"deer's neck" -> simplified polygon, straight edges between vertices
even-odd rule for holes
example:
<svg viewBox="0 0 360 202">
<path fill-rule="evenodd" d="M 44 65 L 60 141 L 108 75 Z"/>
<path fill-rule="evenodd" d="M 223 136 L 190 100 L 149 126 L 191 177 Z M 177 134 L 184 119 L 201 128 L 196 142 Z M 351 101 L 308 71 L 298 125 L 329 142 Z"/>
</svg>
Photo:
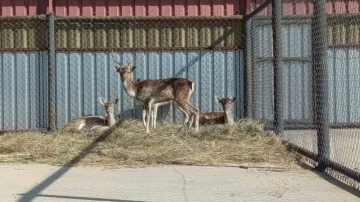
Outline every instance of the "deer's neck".
<svg viewBox="0 0 360 202">
<path fill-rule="evenodd" d="M 230 124 L 230 125 L 234 123 L 234 120 L 233 115 L 231 109 L 227 109 L 229 110 L 225 110 L 224 114 L 224 118 L 225 124 Z"/>
<path fill-rule="evenodd" d="M 126 79 L 123 81 L 124 87 L 129 96 L 134 97 L 135 97 L 136 93 L 135 94 L 136 90 L 136 86 L 134 82 L 133 82 L 131 78 L 130 79 Z"/>
<path fill-rule="evenodd" d="M 110 113 L 110 115 L 109 113 L 107 117 L 108 125 L 109 126 L 111 127 L 114 126 L 116 121 L 115 120 L 114 113 Z"/>
</svg>

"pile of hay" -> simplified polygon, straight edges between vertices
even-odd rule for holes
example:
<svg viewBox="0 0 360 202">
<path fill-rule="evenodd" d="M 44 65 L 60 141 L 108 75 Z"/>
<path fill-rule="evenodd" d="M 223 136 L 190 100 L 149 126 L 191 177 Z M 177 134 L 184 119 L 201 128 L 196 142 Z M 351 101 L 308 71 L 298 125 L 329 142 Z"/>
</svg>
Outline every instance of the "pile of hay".
<svg viewBox="0 0 360 202">
<path fill-rule="evenodd" d="M 196 165 L 200 164 L 245 163 L 268 163 L 275 165 L 288 167 L 294 165 L 295 159 L 294 154 L 290 153 L 275 135 L 264 130 L 262 124 L 247 120 L 239 122 L 231 126 L 219 125 L 201 126 L 198 134 L 188 130 L 182 125 L 159 123 L 156 129 L 151 129 L 151 135 L 146 135 L 142 123 L 137 120 L 124 120 L 113 132 L 106 135 L 93 132 L 69 133 L 60 130 L 53 133 L 30 132 L 26 133 L 8 133 L 0 136 L 0 162 L 45 163 L 53 165 L 102 165 L 125 166 L 140 166 L 160 164 L 191 164 Z M 100 141 L 94 142 L 97 138 Z"/>
</svg>

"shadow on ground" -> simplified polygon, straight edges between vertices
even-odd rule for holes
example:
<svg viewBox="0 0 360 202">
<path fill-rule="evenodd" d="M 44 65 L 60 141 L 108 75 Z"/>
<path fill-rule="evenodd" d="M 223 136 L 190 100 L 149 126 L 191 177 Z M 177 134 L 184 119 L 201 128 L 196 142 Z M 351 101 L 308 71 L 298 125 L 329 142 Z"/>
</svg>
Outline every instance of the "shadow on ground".
<svg viewBox="0 0 360 202">
<path fill-rule="evenodd" d="M 70 199 L 77 200 L 91 201 L 108 202 L 141 202 L 143 201 L 126 200 L 112 199 L 100 198 L 88 197 L 72 196 L 54 195 L 39 194 L 34 197 L 39 197 L 52 198 L 63 199 L 72 200 Z"/>
<path fill-rule="evenodd" d="M 360 198 L 360 190 L 357 189 L 345 183 L 330 175 L 324 172 L 320 172 L 315 168 L 307 164 L 303 163 L 304 164 L 300 164 L 300 165 L 303 169 L 308 170 L 315 174 L 324 180 L 333 185 L 349 193 L 354 195 L 355 196 Z"/>
<path fill-rule="evenodd" d="M 22 197 L 17 201 L 20 202 L 27 202 L 31 201 L 35 198 L 41 196 L 48 196 L 49 198 L 49 195 L 39 195 L 39 193 L 46 189 L 49 186 L 66 173 L 75 165 L 83 159 L 92 149 L 96 147 L 97 144 L 105 140 L 108 136 L 114 132 L 114 130 L 124 121 L 119 121 L 116 125 L 109 130 L 104 132 L 90 144 L 77 156 L 65 164 L 65 166 L 61 168 L 54 173 L 46 179 L 40 183 L 24 194 L 22 194 Z M 121 200 L 105 200 L 105 199 L 102 201 L 123 201 Z M 83 199 L 86 200 L 93 200 L 91 199 Z M 62 197 L 66 197 L 68 196 L 64 196 Z"/>
</svg>

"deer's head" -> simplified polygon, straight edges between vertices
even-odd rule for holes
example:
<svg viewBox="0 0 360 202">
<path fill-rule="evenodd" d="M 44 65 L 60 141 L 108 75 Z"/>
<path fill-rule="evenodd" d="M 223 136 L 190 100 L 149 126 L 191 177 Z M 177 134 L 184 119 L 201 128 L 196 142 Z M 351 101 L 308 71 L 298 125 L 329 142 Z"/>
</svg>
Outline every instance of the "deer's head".
<svg viewBox="0 0 360 202">
<path fill-rule="evenodd" d="M 216 98 L 221 105 L 224 111 L 226 111 L 230 109 L 233 103 L 234 101 L 235 103 L 236 97 L 232 98 L 217 98 L 219 97 Z"/>
<path fill-rule="evenodd" d="M 136 57 L 134 61 L 130 62 L 126 65 L 123 65 L 119 62 L 114 59 L 113 53 L 111 54 L 113 59 L 113 60 L 119 65 L 114 67 L 116 71 L 120 74 L 121 80 L 123 81 L 127 79 L 131 79 L 131 74 L 136 68 L 137 67 L 133 65 L 136 61 L 138 57 L 138 56 Z"/>
<path fill-rule="evenodd" d="M 107 114 L 110 114 L 114 112 L 114 106 L 118 103 L 119 99 L 115 99 L 114 101 L 106 101 L 102 98 L 100 96 L 99 100 L 102 105 L 104 105 L 105 109 Z"/>
<path fill-rule="evenodd" d="M 127 79 L 130 79 L 131 78 L 131 74 L 136 68 L 136 66 L 119 66 L 115 67 L 116 70 L 120 75 L 121 80 L 123 81 Z"/>
</svg>

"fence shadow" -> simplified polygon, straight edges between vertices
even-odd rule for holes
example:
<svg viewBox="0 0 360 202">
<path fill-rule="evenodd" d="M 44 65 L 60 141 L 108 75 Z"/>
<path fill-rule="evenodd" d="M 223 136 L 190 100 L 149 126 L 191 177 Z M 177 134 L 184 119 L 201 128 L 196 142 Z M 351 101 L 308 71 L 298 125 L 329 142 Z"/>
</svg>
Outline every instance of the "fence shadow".
<svg viewBox="0 0 360 202">
<path fill-rule="evenodd" d="M 46 189 L 49 186 L 66 173 L 75 165 L 83 159 L 97 144 L 105 140 L 109 135 L 113 133 L 116 129 L 123 121 L 124 120 L 121 120 L 116 123 L 116 125 L 107 131 L 104 132 L 85 148 L 83 149 L 81 153 L 69 161 L 64 164 L 64 166 L 57 170 L 57 171 L 27 192 L 24 194 L 22 196 L 18 201 L 19 202 L 27 202 L 31 201 L 38 196 L 39 196 L 39 193 Z"/>
<path fill-rule="evenodd" d="M 346 183 L 341 181 L 335 177 L 328 174 L 324 172 L 320 172 L 315 168 L 307 164 L 303 163 L 299 165 L 303 168 L 303 169 L 308 170 L 315 174 L 322 179 L 335 186 L 355 196 L 360 198 L 360 191 L 352 186 L 347 184 Z"/>
<path fill-rule="evenodd" d="M 54 198 L 68 200 L 78 200 L 91 201 L 108 202 L 143 202 L 141 201 L 127 200 L 113 199 L 101 198 L 89 197 L 73 196 L 53 195 L 41 194 L 37 194 L 36 197 L 49 198 Z"/>
</svg>

